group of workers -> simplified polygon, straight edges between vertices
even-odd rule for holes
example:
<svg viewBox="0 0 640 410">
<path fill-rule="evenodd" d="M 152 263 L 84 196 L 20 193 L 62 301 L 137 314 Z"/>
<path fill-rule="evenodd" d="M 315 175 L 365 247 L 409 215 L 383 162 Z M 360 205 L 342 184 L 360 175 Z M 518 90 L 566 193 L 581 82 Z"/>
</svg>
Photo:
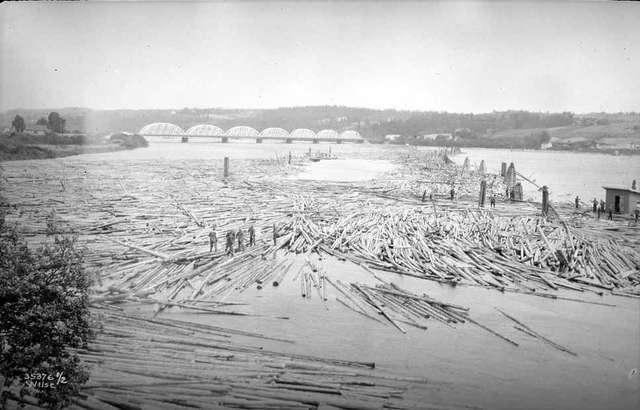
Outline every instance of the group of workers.
<svg viewBox="0 0 640 410">
<path fill-rule="evenodd" d="M 592 201 L 592 210 L 593 214 L 596 214 L 598 219 L 600 219 L 601 215 L 607 213 L 607 220 L 613 220 L 613 210 L 609 207 L 607 207 L 605 201 L 603 200 L 598 201 L 595 197 Z M 632 215 L 634 219 L 636 224 L 637 224 L 640 217 L 640 209 L 637 205 L 633 211 Z M 580 200 L 579 196 L 575 196 L 575 208 L 578 209 L 580 208 Z"/>
<path fill-rule="evenodd" d="M 242 227 L 236 231 L 232 229 L 227 232 L 225 238 L 226 242 L 225 253 L 228 255 L 232 255 L 236 252 L 244 251 L 245 247 L 245 235 Z M 217 244 L 218 240 L 217 236 L 216 225 L 213 225 L 209 235 L 210 252 L 215 251 L 217 254 L 218 248 Z M 249 240 L 247 245 L 250 247 L 254 246 L 256 241 L 255 228 L 252 223 L 247 230 Z M 273 243 L 276 244 L 277 236 L 277 231 L 275 223 L 273 225 Z M 237 247 L 233 247 L 237 242 Z"/>
<path fill-rule="evenodd" d="M 599 220 L 602 214 L 607 213 L 607 219 L 613 220 L 613 211 L 609 208 L 607 208 L 604 200 L 598 201 L 595 197 L 592 202 L 592 212 L 597 215 L 597 217 Z M 576 206 L 576 209 L 579 208 L 579 198 L 580 197 L 576 196 L 575 202 Z"/>
<path fill-rule="evenodd" d="M 492 194 L 489 199 L 490 199 L 490 205 L 491 207 L 495 207 L 496 203 L 496 199 L 494 194 Z M 454 188 L 452 187 L 450 191 L 450 200 L 454 201 L 456 192 Z M 424 201 L 424 193 L 423 195 L 423 203 Z M 432 200 L 432 193 L 430 197 Z"/>
</svg>

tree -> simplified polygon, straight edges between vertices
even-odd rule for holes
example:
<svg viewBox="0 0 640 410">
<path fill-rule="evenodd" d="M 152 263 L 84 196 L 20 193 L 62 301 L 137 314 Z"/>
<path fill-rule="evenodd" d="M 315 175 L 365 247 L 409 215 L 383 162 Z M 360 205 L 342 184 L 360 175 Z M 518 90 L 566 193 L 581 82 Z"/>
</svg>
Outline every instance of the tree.
<svg viewBox="0 0 640 410">
<path fill-rule="evenodd" d="M 51 131 L 59 133 L 64 133 L 65 120 L 56 112 L 51 112 L 48 116 L 48 127 Z"/>
<path fill-rule="evenodd" d="M 75 237 L 56 236 L 53 243 L 49 242 L 41 248 L 31 249 L 16 229 L 5 224 L 0 230 L 0 311 L 0 380 L 4 381 L 0 386 L 0 408 L 6 408 L 9 401 L 20 403 L 26 395 L 37 399 L 40 406 L 58 409 L 70 405 L 72 396 L 77 395 L 82 384 L 88 380 L 89 374 L 83 365 L 74 349 L 85 348 L 94 335 L 89 309 L 88 294 L 92 279 L 83 269 L 83 251 L 76 246 Z M 50 389 L 33 383 L 42 373 L 55 382 Z M 47 226 L 51 231 L 57 232 L 56 226 Z"/>
<path fill-rule="evenodd" d="M 12 127 L 17 131 L 15 132 L 22 133 L 25 129 L 25 123 L 24 118 L 17 114 L 12 122 Z"/>
</svg>

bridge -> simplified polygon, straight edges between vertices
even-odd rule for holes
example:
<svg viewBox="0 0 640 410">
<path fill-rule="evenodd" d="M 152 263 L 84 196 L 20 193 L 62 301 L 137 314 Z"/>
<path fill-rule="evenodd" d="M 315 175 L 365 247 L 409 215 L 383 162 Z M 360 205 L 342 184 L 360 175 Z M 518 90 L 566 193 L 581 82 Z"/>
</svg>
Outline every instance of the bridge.
<svg viewBox="0 0 640 410">
<path fill-rule="evenodd" d="M 283 141 L 288 144 L 297 141 L 305 141 L 314 143 L 325 142 L 344 143 L 342 142 L 364 143 L 364 139 L 357 131 L 349 130 L 340 133 L 331 129 L 324 129 L 316 133 L 310 129 L 299 128 L 289 132 L 283 128 L 269 127 L 260 132 L 250 126 L 235 126 L 226 131 L 214 125 L 206 124 L 195 125 L 185 131 L 177 125 L 169 123 L 163 123 L 159 122 L 146 125 L 137 133 L 143 136 L 170 137 L 180 137 L 183 142 L 188 142 L 189 137 L 208 138 L 218 139 L 223 143 L 227 143 L 230 139 L 237 140 L 253 140 L 257 143 L 261 143 L 266 140 L 271 141 Z"/>
</svg>

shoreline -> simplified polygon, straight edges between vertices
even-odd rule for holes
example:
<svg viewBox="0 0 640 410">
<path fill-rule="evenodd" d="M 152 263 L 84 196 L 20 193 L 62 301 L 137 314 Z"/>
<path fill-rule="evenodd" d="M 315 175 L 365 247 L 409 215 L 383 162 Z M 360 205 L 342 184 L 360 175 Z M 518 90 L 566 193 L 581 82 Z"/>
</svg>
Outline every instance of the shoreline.
<svg viewBox="0 0 640 410">
<path fill-rule="evenodd" d="M 25 145 L 17 147 L 13 152 L 0 152 L 0 162 L 31 160 L 52 159 L 87 154 L 91 154 L 122 151 L 134 149 L 140 147 L 125 147 L 119 144 L 98 144 L 76 145 L 60 145 L 35 144 L 31 145 Z"/>
<path fill-rule="evenodd" d="M 51 133 L 42 135 L 27 133 L 5 133 L 0 136 L 0 162 L 23 160 L 49 159 L 86 154 L 113 152 L 148 146 L 148 142 L 141 136 L 134 134 L 113 134 L 108 141 L 95 135 L 74 134 L 70 135 Z"/>
</svg>

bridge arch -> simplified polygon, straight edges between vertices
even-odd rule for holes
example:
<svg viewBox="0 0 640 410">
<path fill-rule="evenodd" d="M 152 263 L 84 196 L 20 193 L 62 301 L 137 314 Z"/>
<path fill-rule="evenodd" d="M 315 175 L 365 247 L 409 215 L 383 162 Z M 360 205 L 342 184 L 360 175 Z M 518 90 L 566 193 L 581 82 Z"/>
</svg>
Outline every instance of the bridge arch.
<svg viewBox="0 0 640 410">
<path fill-rule="evenodd" d="M 184 133 L 181 127 L 171 123 L 157 122 L 159 123 L 153 123 L 146 125 L 140 129 L 139 134 L 144 135 L 180 135 Z"/>
<path fill-rule="evenodd" d="M 259 132 L 253 128 L 248 126 L 237 126 L 233 127 L 226 131 L 225 136 L 230 137 L 259 137 Z"/>
<path fill-rule="evenodd" d="M 306 139 L 315 139 L 317 134 L 313 131 L 309 129 L 302 128 L 298 128 L 298 129 L 293 130 L 290 135 L 293 139 L 303 138 Z"/>
<path fill-rule="evenodd" d="M 291 137 L 290 136 L 289 132 L 282 128 L 276 127 L 270 127 L 265 129 L 260 133 L 260 137 L 263 138 L 279 138 L 277 139 L 284 138 L 282 139 Z"/>
<path fill-rule="evenodd" d="M 335 130 L 331 129 L 326 129 L 319 131 L 317 134 L 317 138 L 322 139 L 338 139 L 339 135 Z"/>
<path fill-rule="evenodd" d="M 340 133 L 340 138 L 343 139 L 354 139 L 363 140 L 363 138 L 358 131 L 352 130 L 347 130 Z"/>
<path fill-rule="evenodd" d="M 225 135 L 225 131 L 216 126 L 208 124 L 201 124 L 190 127 L 185 133 L 192 136 L 221 136 Z"/>
</svg>

